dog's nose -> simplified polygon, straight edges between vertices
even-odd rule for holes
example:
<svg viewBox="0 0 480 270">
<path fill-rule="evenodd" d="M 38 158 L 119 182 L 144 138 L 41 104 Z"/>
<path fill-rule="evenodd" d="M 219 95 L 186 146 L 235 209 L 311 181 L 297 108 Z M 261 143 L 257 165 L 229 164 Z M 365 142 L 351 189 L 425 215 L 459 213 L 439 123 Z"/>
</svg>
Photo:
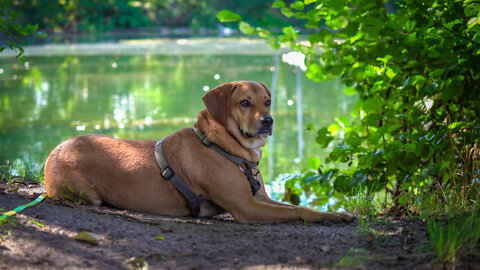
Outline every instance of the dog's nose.
<svg viewBox="0 0 480 270">
<path fill-rule="evenodd" d="M 262 121 L 262 125 L 266 127 L 268 127 L 272 126 L 274 121 L 272 117 L 269 115 L 267 115 L 267 117 L 266 115 Z"/>
</svg>

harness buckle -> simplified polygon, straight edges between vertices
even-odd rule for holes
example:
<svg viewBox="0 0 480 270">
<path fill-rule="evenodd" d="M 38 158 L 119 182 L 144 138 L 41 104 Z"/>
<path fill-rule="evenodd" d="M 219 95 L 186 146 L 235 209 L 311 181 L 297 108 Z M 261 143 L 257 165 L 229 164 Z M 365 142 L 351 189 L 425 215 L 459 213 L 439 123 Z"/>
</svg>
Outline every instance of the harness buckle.
<svg viewBox="0 0 480 270">
<path fill-rule="evenodd" d="M 241 171 L 245 174 L 245 170 L 242 168 L 242 164 L 239 164 L 238 166 Z"/>
<path fill-rule="evenodd" d="M 176 174 L 175 173 L 173 169 L 168 166 L 164 168 L 161 173 L 163 177 L 167 180 L 170 180 L 171 177 L 174 177 L 172 176 Z"/>
</svg>

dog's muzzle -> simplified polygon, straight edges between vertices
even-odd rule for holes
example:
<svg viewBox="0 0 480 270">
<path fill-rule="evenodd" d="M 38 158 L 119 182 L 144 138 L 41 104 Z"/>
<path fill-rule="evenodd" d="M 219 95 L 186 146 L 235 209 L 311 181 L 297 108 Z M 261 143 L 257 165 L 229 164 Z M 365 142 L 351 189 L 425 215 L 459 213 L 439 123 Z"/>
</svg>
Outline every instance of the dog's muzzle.
<svg viewBox="0 0 480 270">
<path fill-rule="evenodd" d="M 261 136 L 264 135 L 265 137 L 269 135 L 272 135 L 274 119 L 269 115 L 268 115 L 264 117 L 265 118 L 261 121 L 261 125 L 260 128 L 257 133 L 257 134 Z"/>
<path fill-rule="evenodd" d="M 262 127 L 267 128 L 271 128 L 271 125 L 272 127 L 274 121 L 272 117 L 270 115 L 266 115 L 268 116 L 264 116 L 266 117 L 261 121 Z"/>
</svg>

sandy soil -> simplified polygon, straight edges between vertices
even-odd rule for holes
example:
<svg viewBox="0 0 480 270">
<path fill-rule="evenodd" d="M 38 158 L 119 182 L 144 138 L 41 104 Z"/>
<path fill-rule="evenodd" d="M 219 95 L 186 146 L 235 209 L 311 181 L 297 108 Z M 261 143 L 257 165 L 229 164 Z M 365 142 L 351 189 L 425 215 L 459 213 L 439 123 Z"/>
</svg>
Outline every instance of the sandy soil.
<svg viewBox="0 0 480 270">
<path fill-rule="evenodd" d="M 432 269 L 434 254 L 428 249 L 424 221 L 419 219 L 401 219 L 397 218 L 381 219 L 367 224 L 359 220 L 349 224 L 314 224 L 292 223 L 268 225 L 252 225 L 235 223 L 229 214 L 210 219 L 204 218 L 182 218 L 150 215 L 119 210 L 105 207 L 100 209 L 47 198 L 38 204 L 22 211 L 6 225 L 0 227 L 0 269 L 130 269 L 140 267 L 154 269 L 345 269 Z M 16 188 L 5 183 L 0 184 L 0 214 L 33 200 L 44 191 L 43 186 L 35 184 L 17 184 Z M 87 231 L 99 238 L 98 246 L 73 239 L 80 231 Z M 475 264 L 465 268 L 479 266 Z"/>
</svg>

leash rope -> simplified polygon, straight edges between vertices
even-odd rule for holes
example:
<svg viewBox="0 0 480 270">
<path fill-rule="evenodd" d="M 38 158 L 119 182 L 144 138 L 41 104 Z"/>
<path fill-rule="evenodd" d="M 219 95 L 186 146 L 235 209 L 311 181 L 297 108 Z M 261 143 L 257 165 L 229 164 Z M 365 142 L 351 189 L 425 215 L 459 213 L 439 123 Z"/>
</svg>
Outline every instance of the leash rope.
<svg viewBox="0 0 480 270">
<path fill-rule="evenodd" d="M 14 215 L 21 211 L 42 201 L 47 195 L 45 192 L 35 199 L 35 200 L 23 205 L 21 205 L 12 210 L 9 211 L 3 214 L 0 218 L 0 222 L 5 220 L 9 217 Z"/>
</svg>

